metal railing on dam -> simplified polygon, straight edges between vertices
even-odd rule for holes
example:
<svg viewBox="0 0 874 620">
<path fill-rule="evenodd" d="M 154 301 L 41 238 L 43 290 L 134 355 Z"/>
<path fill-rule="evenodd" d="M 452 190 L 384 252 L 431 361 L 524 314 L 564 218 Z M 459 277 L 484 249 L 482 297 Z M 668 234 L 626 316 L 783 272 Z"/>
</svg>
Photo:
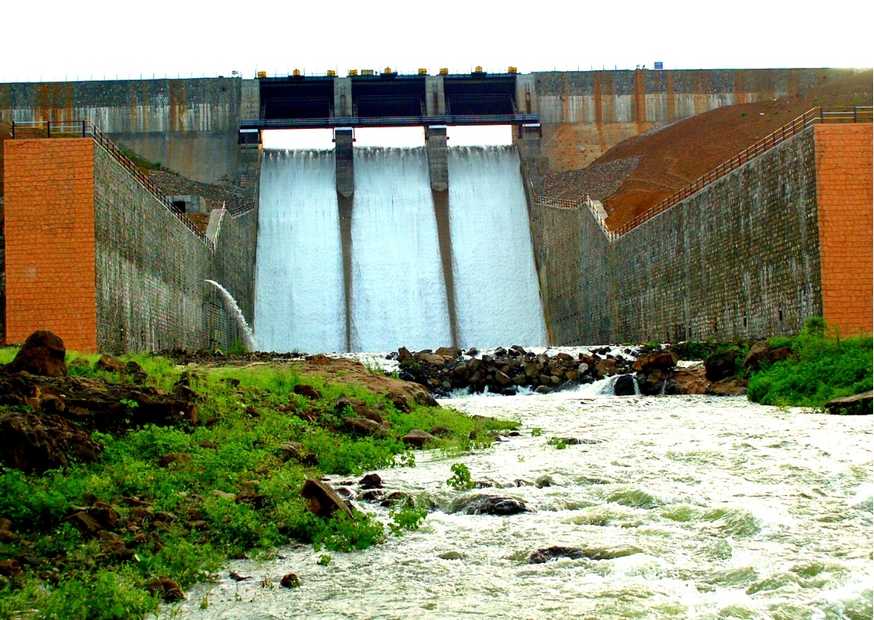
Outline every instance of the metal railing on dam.
<svg viewBox="0 0 874 620">
<path fill-rule="evenodd" d="M 193 233 L 197 237 L 212 248 L 212 243 L 204 233 L 177 207 L 167 197 L 161 190 L 128 156 L 94 124 L 88 121 L 47 121 L 11 122 L 10 137 L 14 139 L 63 138 L 91 138 L 108 152 L 135 180 Z"/>
<path fill-rule="evenodd" d="M 611 228 L 593 209 L 593 204 L 587 195 L 584 199 L 576 200 L 536 196 L 535 200 L 540 206 L 562 209 L 579 209 L 583 207 L 589 208 L 608 239 L 612 241 L 631 231 L 645 222 L 662 213 L 719 179 L 739 168 L 754 158 L 766 152 L 809 127 L 816 124 L 835 123 L 872 123 L 872 106 L 848 106 L 837 108 L 829 108 L 815 107 L 802 114 L 720 164 L 634 218 L 615 228 Z"/>
</svg>

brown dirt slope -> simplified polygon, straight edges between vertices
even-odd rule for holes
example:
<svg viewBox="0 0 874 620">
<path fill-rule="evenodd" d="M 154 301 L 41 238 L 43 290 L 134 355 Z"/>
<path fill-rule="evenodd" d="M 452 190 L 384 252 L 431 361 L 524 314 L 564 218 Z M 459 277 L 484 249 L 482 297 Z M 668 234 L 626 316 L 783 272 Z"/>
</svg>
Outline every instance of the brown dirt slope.
<svg viewBox="0 0 874 620">
<path fill-rule="evenodd" d="M 608 197 L 605 206 L 609 214 L 608 225 L 617 227 L 634 218 L 720 163 L 818 104 L 827 107 L 854 105 L 872 105 L 872 71 L 855 72 L 844 78 L 823 83 L 807 92 L 804 98 L 790 98 L 728 106 L 685 119 L 654 131 L 647 132 L 616 145 L 586 169 L 603 169 L 609 166 L 619 167 L 617 162 L 637 162 L 619 183 L 611 177 L 608 191 L 618 186 Z M 598 197 L 599 191 L 588 190 L 593 198 Z"/>
</svg>

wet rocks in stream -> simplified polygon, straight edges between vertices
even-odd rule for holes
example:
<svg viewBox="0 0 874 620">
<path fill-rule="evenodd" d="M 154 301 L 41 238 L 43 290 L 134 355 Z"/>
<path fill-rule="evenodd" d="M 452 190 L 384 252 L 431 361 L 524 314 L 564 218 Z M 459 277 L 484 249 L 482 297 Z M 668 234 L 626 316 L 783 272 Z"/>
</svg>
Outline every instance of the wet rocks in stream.
<svg viewBox="0 0 874 620">
<path fill-rule="evenodd" d="M 414 352 L 402 347 L 397 354 L 401 378 L 419 383 L 438 396 L 447 396 L 452 390 L 459 389 L 508 395 L 516 394 L 520 388 L 527 388 L 540 393 L 548 393 L 586 383 L 615 374 L 630 371 L 630 361 L 624 357 L 611 355 L 609 347 L 598 349 L 589 354 L 581 353 L 575 356 L 562 352 L 552 355 L 527 351 L 522 346 L 514 345 L 508 349 L 498 348 L 491 354 L 481 354 L 473 349 L 464 354 L 459 349 L 444 348 Z"/>
<path fill-rule="evenodd" d="M 460 513 L 472 515 L 485 515 L 506 516 L 529 512 L 526 504 L 521 500 L 510 497 L 476 494 L 459 497 L 453 501 L 449 509 L 449 513 Z"/>
</svg>

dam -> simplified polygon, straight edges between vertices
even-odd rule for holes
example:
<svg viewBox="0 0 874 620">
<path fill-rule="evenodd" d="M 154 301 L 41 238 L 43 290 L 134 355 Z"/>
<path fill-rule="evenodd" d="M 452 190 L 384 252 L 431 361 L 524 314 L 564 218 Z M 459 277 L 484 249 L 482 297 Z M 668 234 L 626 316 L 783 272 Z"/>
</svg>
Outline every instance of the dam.
<svg viewBox="0 0 874 620">
<path fill-rule="evenodd" d="M 870 245 L 870 109 L 843 111 L 816 106 L 725 161 L 660 206 L 618 230 L 607 227 L 595 203 L 569 180 L 560 200 L 547 192 L 547 180 L 567 171 L 576 173 L 625 138 L 645 134 L 720 107 L 781 98 L 796 99 L 855 72 L 834 69 L 542 72 L 522 75 L 511 68 L 502 73 L 397 75 L 389 70 L 362 74 L 24 84 L 0 84 L 0 136 L 3 142 L 3 340 L 18 343 L 34 329 L 50 328 L 76 349 L 113 351 L 232 348 L 245 340 L 237 315 L 251 324 L 260 349 L 281 351 L 352 351 L 521 344 L 527 346 L 658 340 L 751 338 L 797 332 L 806 317 L 820 315 L 847 332 L 870 331 L 870 254 L 855 262 L 841 247 Z M 331 130 L 335 141 L 328 150 L 283 151 L 263 148 L 264 131 L 309 128 Z M 424 145 L 404 149 L 355 146 L 357 129 L 390 126 L 424 127 Z M 454 147 L 446 132 L 456 126 L 511 125 L 512 146 Z M 224 293 L 232 297 L 238 310 L 228 311 Z"/>
</svg>

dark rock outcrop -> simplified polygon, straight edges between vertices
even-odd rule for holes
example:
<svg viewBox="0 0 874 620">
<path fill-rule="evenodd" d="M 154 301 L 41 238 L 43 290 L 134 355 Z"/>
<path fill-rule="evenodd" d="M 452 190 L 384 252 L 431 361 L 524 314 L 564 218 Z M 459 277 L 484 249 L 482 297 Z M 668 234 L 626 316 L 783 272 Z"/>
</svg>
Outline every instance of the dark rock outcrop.
<svg viewBox="0 0 874 620">
<path fill-rule="evenodd" d="M 436 440 L 435 436 L 419 429 L 412 429 L 402 437 L 403 443 L 414 448 L 422 448 L 430 442 Z"/>
<path fill-rule="evenodd" d="M 707 357 L 704 362 L 706 378 L 710 381 L 715 382 L 737 375 L 737 359 L 740 352 L 736 349 L 729 349 L 721 352 L 714 353 Z"/>
<path fill-rule="evenodd" d="M 451 512 L 459 512 L 472 515 L 488 515 L 507 516 L 527 512 L 528 510 L 524 502 L 516 498 L 487 495 L 473 495 L 460 498 L 454 502 L 451 508 Z"/>
<path fill-rule="evenodd" d="M 331 516 L 338 510 L 345 513 L 352 518 L 352 511 L 347 504 L 331 486 L 321 481 L 312 479 L 307 479 L 304 484 L 301 491 L 301 495 L 306 500 L 308 509 L 314 514 L 320 517 L 326 518 Z"/>
<path fill-rule="evenodd" d="M 776 347 L 771 347 L 767 341 L 758 341 L 752 345 L 748 353 L 743 362 L 744 369 L 751 372 L 759 369 L 790 358 L 794 356 L 792 349 L 786 346 Z"/>
<path fill-rule="evenodd" d="M 91 462 L 97 459 L 101 451 L 101 446 L 92 440 L 90 433 L 78 428 L 70 421 L 59 415 L 37 415 L 29 413 L 10 412 L 5 414 L 0 414 L 0 461 L 9 466 L 28 472 L 38 472 L 68 466 L 72 461 Z"/>
<path fill-rule="evenodd" d="M 826 403 L 825 408 L 828 413 L 832 414 L 855 415 L 872 415 L 872 390 L 862 393 L 847 397 L 837 398 Z"/>
<path fill-rule="evenodd" d="M 614 394 L 617 396 L 624 396 L 635 395 L 635 379 L 633 375 L 628 374 L 622 375 L 617 378 L 614 384 Z"/>
<path fill-rule="evenodd" d="M 11 363 L 5 366 L 6 372 L 25 372 L 35 375 L 51 377 L 62 377 L 67 375 L 67 368 L 65 362 L 65 347 L 62 339 L 50 331 L 35 331 L 27 338 Z"/>
<path fill-rule="evenodd" d="M 547 548 L 539 549 L 532 553 L 528 559 L 528 564 L 538 564 L 561 558 L 576 559 L 582 559 L 584 556 L 582 549 L 573 547 L 557 546 L 552 546 Z"/>
</svg>

